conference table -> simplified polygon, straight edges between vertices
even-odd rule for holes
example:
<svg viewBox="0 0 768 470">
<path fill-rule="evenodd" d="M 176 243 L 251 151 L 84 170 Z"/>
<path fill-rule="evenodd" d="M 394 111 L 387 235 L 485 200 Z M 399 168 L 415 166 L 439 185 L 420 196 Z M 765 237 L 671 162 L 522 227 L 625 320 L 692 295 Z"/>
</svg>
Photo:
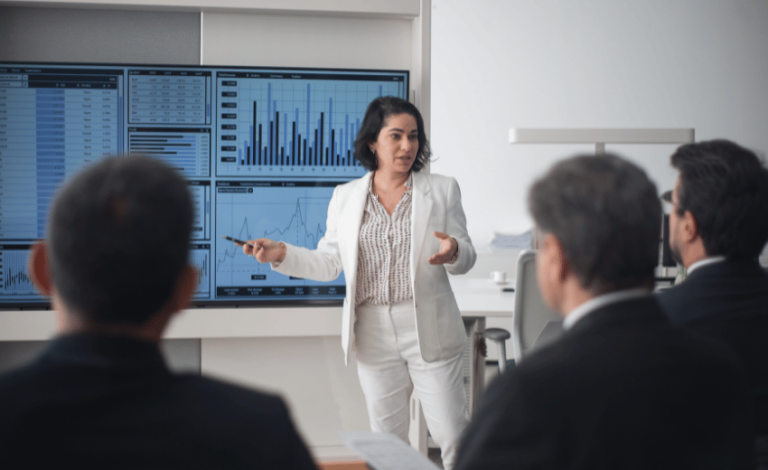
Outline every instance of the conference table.
<svg viewBox="0 0 768 470">
<path fill-rule="evenodd" d="M 449 279 L 459 307 L 464 317 L 512 317 L 515 296 L 515 292 L 503 292 L 502 288 L 514 287 L 514 279 L 504 284 L 497 284 L 488 279 L 465 276 L 450 276 Z"/>
</svg>

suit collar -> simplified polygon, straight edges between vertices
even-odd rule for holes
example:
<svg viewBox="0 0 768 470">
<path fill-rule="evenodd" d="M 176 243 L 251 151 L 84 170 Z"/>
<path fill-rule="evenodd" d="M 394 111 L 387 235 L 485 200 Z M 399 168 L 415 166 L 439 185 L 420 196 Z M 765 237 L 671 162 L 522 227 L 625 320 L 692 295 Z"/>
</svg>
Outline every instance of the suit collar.
<svg viewBox="0 0 768 470">
<path fill-rule="evenodd" d="M 643 325 L 663 325 L 669 323 L 660 306 L 653 296 L 649 295 L 638 298 L 624 300 L 600 307 L 593 311 L 571 327 L 565 334 L 568 336 L 581 333 L 589 330 L 599 328 Z"/>
<path fill-rule="evenodd" d="M 569 329 L 578 321 L 594 311 L 606 306 L 623 301 L 645 297 L 652 294 L 646 289 L 637 288 L 612 292 L 593 298 L 573 309 L 567 316 L 563 324 L 564 329 Z"/>
<path fill-rule="evenodd" d="M 95 334 L 89 333 L 77 333 L 60 336 L 52 340 L 41 359 L 63 363 L 75 364 L 79 366 L 128 369 L 133 369 L 146 371 L 169 372 L 158 346 L 150 342 L 125 336 Z"/>
<path fill-rule="evenodd" d="M 698 261 L 692 264 L 687 270 L 687 274 L 691 274 L 696 270 L 702 267 L 712 264 L 720 262 L 725 261 L 725 256 L 714 256 L 712 257 L 708 257 Z"/>
<path fill-rule="evenodd" d="M 684 283 L 679 285 L 684 286 L 692 279 L 717 278 L 749 275 L 761 277 L 768 277 L 768 273 L 761 267 L 758 260 L 748 260 L 740 261 L 727 259 L 721 262 L 705 264 L 699 267 L 692 272 L 689 272 Z M 675 286 L 673 289 L 679 286 Z"/>
</svg>

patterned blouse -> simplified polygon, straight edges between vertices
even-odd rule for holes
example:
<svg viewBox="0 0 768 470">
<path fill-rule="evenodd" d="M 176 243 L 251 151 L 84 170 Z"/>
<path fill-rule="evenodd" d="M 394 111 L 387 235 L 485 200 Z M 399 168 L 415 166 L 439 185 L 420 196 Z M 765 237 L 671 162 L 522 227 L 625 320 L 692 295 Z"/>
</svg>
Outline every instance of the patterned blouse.
<svg viewBox="0 0 768 470">
<path fill-rule="evenodd" d="M 407 188 L 390 217 L 372 190 L 373 177 L 371 183 L 360 229 L 358 245 L 358 265 L 356 279 L 355 306 L 365 303 L 377 305 L 388 305 L 406 301 L 413 298 L 410 269 L 412 225 L 411 221 L 412 207 L 412 175 L 405 184 Z"/>
</svg>

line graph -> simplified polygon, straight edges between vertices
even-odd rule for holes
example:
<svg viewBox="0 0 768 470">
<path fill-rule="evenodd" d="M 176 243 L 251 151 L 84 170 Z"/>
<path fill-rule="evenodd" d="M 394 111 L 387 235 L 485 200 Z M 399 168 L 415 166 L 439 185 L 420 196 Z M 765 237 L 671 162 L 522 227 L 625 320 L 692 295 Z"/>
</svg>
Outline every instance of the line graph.
<svg viewBox="0 0 768 470">
<path fill-rule="evenodd" d="M 262 181 L 218 181 L 216 189 L 216 231 L 218 235 L 226 235 L 247 240 L 264 237 L 313 250 L 325 233 L 325 223 L 328 205 L 334 188 L 339 182 L 318 183 L 314 182 Z M 216 297 L 265 296 L 342 296 L 345 284 L 343 275 L 328 283 L 290 277 L 274 272 L 270 266 L 260 264 L 254 259 L 243 254 L 242 249 L 227 240 L 217 240 L 217 254 L 215 262 Z"/>
<path fill-rule="evenodd" d="M 29 246 L 25 245 L 5 245 L 0 247 L 0 304 L 3 301 L 17 301 L 22 298 L 39 300 L 41 297 L 35 289 L 30 279 L 27 264 L 29 253 Z"/>
<path fill-rule="evenodd" d="M 196 269 L 197 277 L 197 286 L 195 296 L 198 299 L 208 299 L 211 297 L 210 270 L 210 244 L 198 244 L 190 246 L 190 260 Z"/>
</svg>

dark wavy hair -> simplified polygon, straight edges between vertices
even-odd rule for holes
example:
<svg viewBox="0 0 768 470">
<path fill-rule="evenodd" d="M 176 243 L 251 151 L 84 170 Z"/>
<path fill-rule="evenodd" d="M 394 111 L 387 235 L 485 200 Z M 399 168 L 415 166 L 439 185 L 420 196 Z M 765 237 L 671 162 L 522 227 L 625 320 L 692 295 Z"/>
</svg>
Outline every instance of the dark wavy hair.
<svg viewBox="0 0 768 470">
<path fill-rule="evenodd" d="M 754 152 L 728 140 L 711 140 L 680 146 L 671 157 L 671 163 L 680 173 L 678 192 L 679 203 L 676 207 L 677 214 L 682 216 L 686 210 L 693 214 L 707 254 L 711 256 L 722 255 L 735 260 L 744 260 L 757 258 L 768 240 L 768 171 Z"/>
<path fill-rule="evenodd" d="M 377 140 L 381 130 L 390 116 L 401 114 L 409 114 L 414 117 L 417 123 L 418 133 L 419 149 L 411 169 L 418 172 L 429 162 L 431 154 L 422 116 L 416 107 L 408 101 L 392 96 L 375 98 L 369 105 L 354 144 L 354 156 L 368 171 L 375 171 L 378 167 L 377 159 L 369 147 L 369 142 Z"/>
</svg>

